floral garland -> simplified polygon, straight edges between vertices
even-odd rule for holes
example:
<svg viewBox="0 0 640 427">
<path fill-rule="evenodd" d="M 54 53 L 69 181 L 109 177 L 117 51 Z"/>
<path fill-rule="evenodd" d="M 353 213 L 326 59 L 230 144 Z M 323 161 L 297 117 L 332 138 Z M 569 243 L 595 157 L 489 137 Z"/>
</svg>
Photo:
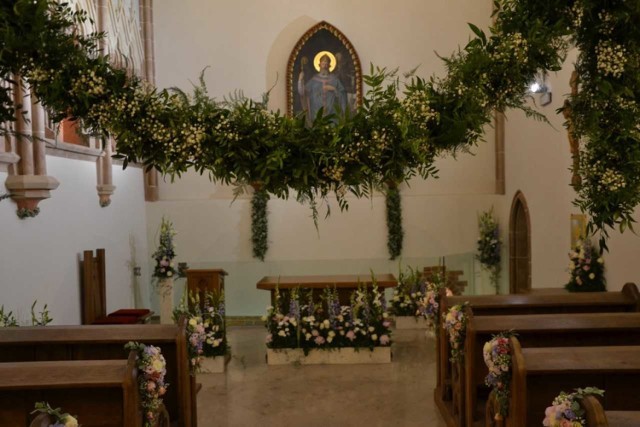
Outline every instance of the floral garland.
<svg viewBox="0 0 640 427">
<path fill-rule="evenodd" d="M 189 301 L 187 304 L 187 293 L 183 295 L 181 302 L 173 311 L 174 321 L 179 322 L 183 318 L 187 319 L 186 332 L 187 336 L 191 374 L 195 375 L 200 369 L 204 358 L 222 356 L 230 352 L 226 336 L 225 305 L 223 292 L 219 293 L 206 292 L 202 309 L 198 294 L 190 293 L 188 297 Z"/>
<path fill-rule="evenodd" d="M 387 245 L 390 257 L 390 260 L 394 260 L 401 255 L 403 244 L 404 232 L 402 222 L 402 216 L 401 197 L 399 189 L 396 184 L 389 184 L 386 193 L 386 215 L 388 236 L 387 241 Z"/>
<path fill-rule="evenodd" d="M 170 278 L 174 276 L 176 272 L 173 265 L 173 259 L 176 257 L 173 242 L 173 238 L 176 234 L 174 230 L 171 221 L 167 220 L 163 216 L 160 228 L 159 246 L 152 256 L 156 260 L 156 265 L 153 273 L 153 277 L 160 279 Z"/>
<path fill-rule="evenodd" d="M 422 298 L 418 300 L 417 307 L 416 316 L 420 316 L 426 319 L 428 328 L 435 332 L 437 334 L 439 333 L 438 320 L 440 317 L 440 292 L 442 288 L 445 288 L 445 292 L 446 296 L 452 296 L 453 292 L 447 287 L 441 279 L 436 281 L 427 283 L 426 292 Z"/>
<path fill-rule="evenodd" d="M 588 239 L 578 241 L 575 248 L 569 254 L 570 261 L 569 266 L 570 277 L 569 282 L 564 286 L 569 292 L 575 292 L 606 291 L 606 280 L 604 276 L 604 261 L 600 253 L 591 243 Z"/>
<path fill-rule="evenodd" d="M 462 362 L 464 358 L 464 343 L 466 332 L 467 317 L 464 313 L 465 309 L 468 305 L 468 302 L 461 305 L 456 305 L 450 308 L 444 317 L 444 328 L 448 336 L 451 349 L 450 362 Z"/>
<path fill-rule="evenodd" d="M 552 406 L 546 408 L 545 413 L 545 417 L 543 421 L 543 426 L 548 427 L 586 427 L 585 413 L 580 404 L 580 400 L 589 395 L 603 396 L 604 391 L 594 387 L 588 387 L 583 389 L 579 388 L 572 393 L 561 392 L 553 401 Z"/>
<path fill-rule="evenodd" d="M 259 260 L 263 261 L 268 248 L 268 227 L 267 206 L 269 198 L 269 194 L 256 184 L 251 203 L 251 223 L 253 256 Z"/>
<path fill-rule="evenodd" d="M 478 222 L 480 234 L 478 241 L 478 253 L 476 257 L 479 261 L 484 269 L 490 272 L 490 280 L 497 295 L 499 292 L 499 281 L 501 266 L 501 241 L 499 237 L 499 228 L 498 223 L 493 216 L 493 209 L 482 213 L 478 218 Z"/>
<path fill-rule="evenodd" d="M 159 414 L 159 409 L 162 404 L 162 397 L 166 392 L 166 390 L 169 385 L 164 381 L 166 373 L 166 362 L 159 348 L 154 346 L 148 346 L 144 344 L 135 342 L 130 342 L 125 345 L 125 349 L 129 351 L 135 351 L 137 354 L 136 362 L 138 371 L 138 383 L 141 399 L 141 404 L 145 420 L 144 427 L 152 427 L 156 424 L 154 422 Z"/>
<path fill-rule="evenodd" d="M 601 246 L 604 250 L 608 229 L 619 226 L 622 231 L 632 225 L 634 208 L 640 203 L 640 146 L 640 133 L 637 128 L 640 88 L 640 29 L 627 25 L 640 20 L 640 11 L 630 2 L 602 2 L 598 0 L 497 0 L 495 22 L 488 34 L 471 24 L 476 37 L 445 61 L 448 73 L 445 79 L 412 79 L 402 86 L 393 72 L 372 67 L 364 82 L 370 87 L 361 109 L 336 124 L 333 117 L 320 117 L 308 128 L 301 117 L 288 118 L 265 110 L 263 104 L 244 99 L 228 104 L 212 101 L 201 84 L 190 98 L 178 92 L 158 91 L 108 63 L 108 59 L 99 55 L 99 34 L 83 35 L 73 27 L 88 18 L 85 12 L 72 12 L 68 6 L 53 0 L 19 0 L 2 5 L 2 54 L 0 58 L 0 77 L 9 82 L 22 78 L 55 121 L 70 117 L 81 119 L 85 128 L 95 133 L 112 135 L 118 141 L 117 154 L 125 162 L 139 162 L 173 176 L 192 168 L 200 172 L 208 171 L 214 181 L 241 184 L 263 180 L 268 193 L 286 198 L 293 189 L 301 201 L 335 192 L 341 208 L 345 209 L 347 189 L 358 196 L 367 196 L 388 181 L 399 182 L 416 174 L 426 177 L 434 174 L 433 163 L 436 154 L 466 149 L 478 141 L 494 110 L 521 108 L 528 115 L 543 119 L 541 115 L 527 105 L 527 84 L 540 70 L 559 71 L 571 43 L 579 49 L 576 69 L 581 90 L 570 97 L 564 110 L 570 111 L 573 136 L 582 139 L 579 172 L 582 180 L 576 204 L 590 216 L 589 231 L 601 231 Z M 0 124 L 15 121 L 17 112 L 11 97 L 11 86 L 0 88 Z M 6 123 L 0 130 L 10 132 Z"/>
<path fill-rule="evenodd" d="M 55 422 L 50 427 L 79 427 L 78 420 L 74 417 L 67 413 L 62 413 L 61 408 L 53 408 L 46 402 L 36 402 L 34 411 L 31 412 L 31 414 L 38 413 L 50 415 L 51 421 Z"/>
<path fill-rule="evenodd" d="M 483 348 L 483 357 L 489 372 L 485 379 L 485 385 L 493 388 L 498 406 L 498 411 L 500 415 L 504 417 L 508 415 L 508 411 L 510 394 L 511 371 L 512 359 L 509 338 L 515 335 L 511 330 L 494 335 L 490 341 L 486 342 Z"/>
<path fill-rule="evenodd" d="M 365 347 L 371 350 L 378 346 L 389 346 L 391 342 L 390 322 L 388 318 L 384 296 L 375 285 L 371 289 L 362 286 L 352 294 L 350 306 L 340 306 L 336 289 L 326 288 L 323 292 L 323 304 L 315 304 L 311 290 L 303 290 L 295 289 L 290 292 L 288 305 L 283 304 L 278 290 L 276 292 L 275 305 L 267 308 L 267 315 L 263 317 L 268 332 L 266 343 L 268 348 L 302 348 L 306 354 L 310 349 L 325 349 L 349 347 Z"/>
</svg>

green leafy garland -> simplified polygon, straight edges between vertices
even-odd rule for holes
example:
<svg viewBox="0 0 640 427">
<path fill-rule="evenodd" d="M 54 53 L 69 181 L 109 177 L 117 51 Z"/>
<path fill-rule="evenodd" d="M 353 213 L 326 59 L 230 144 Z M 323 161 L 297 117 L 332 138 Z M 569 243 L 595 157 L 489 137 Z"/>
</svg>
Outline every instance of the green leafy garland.
<svg viewBox="0 0 640 427">
<path fill-rule="evenodd" d="M 401 195 L 397 185 L 393 184 L 389 184 L 386 193 L 386 210 L 388 237 L 387 243 L 390 259 L 394 260 L 399 257 L 402 251 L 404 232 L 402 222 Z"/>
<path fill-rule="evenodd" d="M 269 198 L 269 194 L 258 185 L 255 185 L 251 203 L 252 213 L 251 220 L 252 242 L 253 256 L 263 261 L 268 248 L 268 227 L 267 206 Z"/>
<path fill-rule="evenodd" d="M 87 16 L 53 0 L 18 0 L 0 5 L 0 77 L 14 84 L 22 78 L 56 121 L 69 117 L 81 119 L 84 128 L 99 134 L 109 134 L 118 141 L 117 156 L 126 164 L 135 161 L 174 177 L 192 168 L 201 173 L 207 172 L 213 181 L 239 185 L 261 181 L 266 192 L 285 199 L 293 189 L 299 200 L 312 201 L 335 191 L 341 209 L 347 208 L 346 192 L 366 197 L 389 181 L 400 182 L 416 174 L 431 176 L 434 156 L 469 148 L 480 139 L 485 125 L 490 123 L 493 111 L 519 107 L 528 115 L 544 120 L 541 115 L 527 105 L 527 84 L 539 70 L 559 71 L 570 45 L 580 50 L 576 68 L 581 89 L 563 109 L 570 109 L 574 136 L 582 140 L 580 172 L 582 182 L 575 204 L 590 215 L 589 231 L 600 231 L 602 248 L 610 228 L 619 227 L 621 231 L 632 226 L 634 209 L 640 202 L 640 129 L 637 122 L 640 91 L 640 27 L 630 24 L 640 21 L 638 2 L 585 0 L 495 0 L 496 21 L 487 34 L 471 24 L 475 36 L 465 47 L 444 60 L 448 71 L 446 78 L 413 79 L 401 85 L 397 79 L 385 85 L 395 72 L 372 68 L 365 81 L 370 88 L 360 110 L 336 122 L 332 116 L 319 117 L 307 128 L 302 116 L 288 118 L 267 110 L 264 104 L 239 97 L 234 103 L 218 103 L 209 98 L 204 87 L 197 87 L 192 97 L 176 91 L 159 91 L 109 64 L 109 59 L 98 54 L 99 33 L 85 36 L 72 29 Z M 9 87 L 0 89 L 0 130 L 10 132 L 6 123 L 16 119 Z M 395 95 L 402 89 L 402 101 Z"/>
</svg>

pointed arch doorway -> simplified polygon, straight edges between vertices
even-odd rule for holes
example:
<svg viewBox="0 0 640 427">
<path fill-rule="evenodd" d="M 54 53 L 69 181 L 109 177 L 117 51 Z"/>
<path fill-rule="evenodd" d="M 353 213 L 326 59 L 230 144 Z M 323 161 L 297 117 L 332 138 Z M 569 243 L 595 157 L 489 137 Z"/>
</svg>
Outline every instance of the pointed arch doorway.
<svg viewBox="0 0 640 427">
<path fill-rule="evenodd" d="M 531 291 L 531 232 L 529 212 L 526 200 L 522 192 L 518 191 L 514 197 L 511 207 L 509 227 L 509 265 L 510 273 L 509 275 L 510 293 L 527 293 Z"/>
</svg>

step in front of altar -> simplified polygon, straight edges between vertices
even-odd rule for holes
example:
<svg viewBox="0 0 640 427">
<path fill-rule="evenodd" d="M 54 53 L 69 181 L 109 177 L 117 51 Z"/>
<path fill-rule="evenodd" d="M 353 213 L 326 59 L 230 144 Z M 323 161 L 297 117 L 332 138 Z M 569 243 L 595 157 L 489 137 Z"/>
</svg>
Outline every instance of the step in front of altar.
<svg viewBox="0 0 640 427">
<path fill-rule="evenodd" d="M 203 374 L 224 373 L 226 370 L 226 366 L 230 359 L 230 353 L 223 356 L 209 357 L 204 358 L 200 364 L 200 368 L 197 375 Z"/>
<path fill-rule="evenodd" d="M 395 328 L 399 330 L 410 329 L 429 329 L 428 322 L 424 317 L 408 316 L 395 316 Z"/>
<path fill-rule="evenodd" d="M 359 348 L 345 347 L 347 348 L 323 349 L 311 349 L 306 357 L 302 349 L 267 349 L 266 359 L 268 365 L 280 365 L 295 364 L 308 365 L 331 364 L 382 364 L 391 363 L 391 347 L 375 347 L 372 352 L 369 348 Z"/>
</svg>

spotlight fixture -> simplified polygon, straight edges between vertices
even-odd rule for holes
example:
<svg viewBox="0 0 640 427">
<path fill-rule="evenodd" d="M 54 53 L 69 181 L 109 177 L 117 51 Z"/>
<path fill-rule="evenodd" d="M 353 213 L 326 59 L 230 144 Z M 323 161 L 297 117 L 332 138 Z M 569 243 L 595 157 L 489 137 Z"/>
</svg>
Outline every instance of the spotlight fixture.
<svg viewBox="0 0 640 427">
<path fill-rule="evenodd" d="M 529 92 L 532 94 L 540 94 L 539 101 L 541 106 L 549 105 L 552 101 L 552 94 L 551 89 L 547 86 L 546 81 L 546 72 L 541 72 L 536 75 L 534 81 L 531 82 L 529 86 Z"/>
</svg>

